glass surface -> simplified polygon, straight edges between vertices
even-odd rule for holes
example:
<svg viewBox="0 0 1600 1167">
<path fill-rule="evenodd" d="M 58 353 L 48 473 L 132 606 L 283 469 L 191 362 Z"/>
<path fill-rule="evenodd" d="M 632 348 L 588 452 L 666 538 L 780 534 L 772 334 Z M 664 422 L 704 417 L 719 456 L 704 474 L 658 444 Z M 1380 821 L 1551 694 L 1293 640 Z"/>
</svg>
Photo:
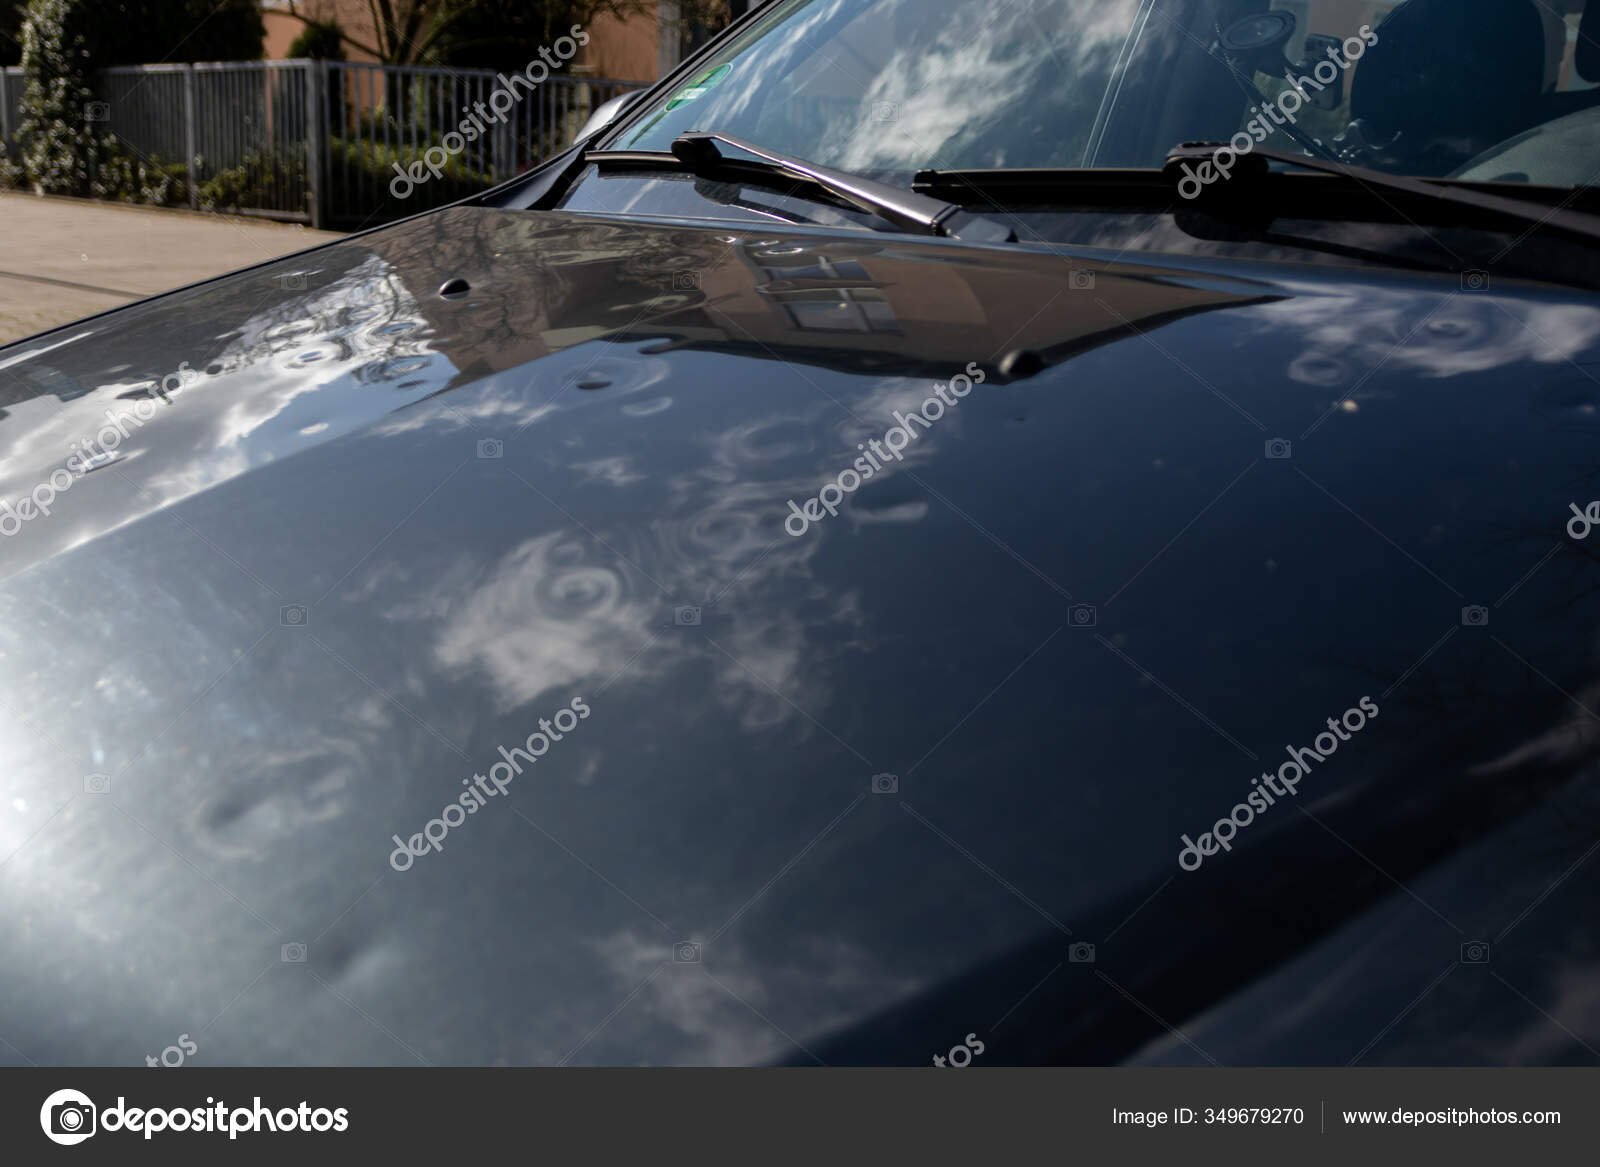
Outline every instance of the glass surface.
<svg viewBox="0 0 1600 1167">
<path fill-rule="evenodd" d="M 1600 35 L 1585 26 L 1583 0 L 1412 0 L 1400 5 L 1349 0 L 1153 0 L 1024 0 L 997 6 L 978 0 L 783 0 L 664 98 L 636 113 L 606 144 L 616 148 L 664 150 L 684 130 L 720 131 L 838 168 L 896 178 L 924 169 L 1161 165 L 1174 143 L 1201 140 L 1332 156 L 1393 172 L 1578 185 L 1600 172 L 1600 90 Z"/>
</svg>

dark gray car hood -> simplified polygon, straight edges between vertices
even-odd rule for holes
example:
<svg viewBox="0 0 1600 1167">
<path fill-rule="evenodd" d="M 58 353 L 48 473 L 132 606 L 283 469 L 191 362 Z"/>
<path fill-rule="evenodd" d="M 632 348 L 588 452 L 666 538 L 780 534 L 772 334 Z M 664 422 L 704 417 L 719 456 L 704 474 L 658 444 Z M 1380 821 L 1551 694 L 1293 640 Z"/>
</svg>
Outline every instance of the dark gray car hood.
<svg viewBox="0 0 1600 1167">
<path fill-rule="evenodd" d="M 14 505 L 121 411 L 147 415 L 0 549 L 0 1062 L 137 1064 L 188 1034 L 205 1064 L 918 1062 L 978 1032 L 990 1063 L 1175 1058 L 1296 1062 L 1579 1059 L 1600 1027 L 1583 872 L 1525 911 L 1592 843 L 1596 615 L 1590 554 L 1562 526 L 1595 485 L 1600 307 L 1592 295 L 1527 286 L 1464 294 L 1453 280 L 1243 263 L 1183 266 L 873 236 L 736 229 L 458 208 L 159 298 L 0 350 L 0 496 Z M 1285 803 L 1194 874 L 1178 867 L 1179 835 L 1206 832 L 1265 770 L 1364 695 L 1383 713 Z M 840 509 L 795 538 L 783 520 L 970 362 L 983 381 Z M 405 872 L 390 865 L 394 848 L 575 697 L 593 714 Z M 1466 967 L 1403 1025 L 1371 1039 L 1476 938 L 1495 939 L 1518 915 L 1493 968 L 1523 999 Z M 1029 379 L 1001 372 L 1015 349 L 1047 366 Z M 1467 874 L 1497 863 L 1506 875 L 1475 891 Z M 1283 1006 L 1301 990 L 1322 994 L 1313 1014 Z"/>
</svg>

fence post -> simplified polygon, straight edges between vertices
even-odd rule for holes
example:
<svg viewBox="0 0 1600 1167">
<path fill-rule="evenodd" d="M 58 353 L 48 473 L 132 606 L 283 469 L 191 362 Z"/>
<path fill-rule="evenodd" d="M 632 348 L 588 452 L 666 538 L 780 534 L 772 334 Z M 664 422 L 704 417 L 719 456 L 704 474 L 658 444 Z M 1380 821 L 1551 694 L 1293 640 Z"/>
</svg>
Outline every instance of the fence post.
<svg viewBox="0 0 1600 1167">
<path fill-rule="evenodd" d="M 197 171 L 197 148 L 195 127 L 196 105 L 195 96 L 196 90 L 194 65 L 186 64 L 183 68 L 183 93 L 186 164 L 185 168 L 189 187 L 189 201 L 191 209 L 199 209 L 198 189 L 199 185 Z"/>
<path fill-rule="evenodd" d="M 517 173 L 515 119 L 513 114 L 496 124 L 494 135 L 493 180 L 496 184 L 506 181 Z"/>
<path fill-rule="evenodd" d="M 327 124 L 326 98 L 327 61 L 319 59 L 306 62 L 306 170 L 312 229 L 322 229 L 324 206 L 322 175 L 325 153 L 323 139 Z"/>
<path fill-rule="evenodd" d="M 496 123 L 490 132 L 489 169 L 489 174 L 492 186 L 503 180 L 501 176 L 502 170 L 502 149 L 503 125 Z"/>
<path fill-rule="evenodd" d="M 11 121 L 8 96 L 9 86 L 9 68 L 0 68 L 0 145 L 7 143 L 11 136 Z"/>
</svg>

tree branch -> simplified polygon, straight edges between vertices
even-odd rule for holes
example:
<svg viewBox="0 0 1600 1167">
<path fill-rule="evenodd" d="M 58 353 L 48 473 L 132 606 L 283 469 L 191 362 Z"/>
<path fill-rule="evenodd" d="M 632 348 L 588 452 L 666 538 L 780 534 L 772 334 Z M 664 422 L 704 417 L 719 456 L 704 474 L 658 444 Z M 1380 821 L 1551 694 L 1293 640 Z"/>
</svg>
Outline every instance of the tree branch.
<svg viewBox="0 0 1600 1167">
<path fill-rule="evenodd" d="M 346 33 L 341 25 L 335 20 L 333 24 L 338 30 L 342 42 L 369 54 L 381 60 L 383 54 L 376 49 L 360 42 Z M 315 26 L 320 27 L 327 23 L 304 15 L 295 10 L 294 0 L 290 0 L 287 15 L 299 21 L 305 26 L 310 27 Z"/>
</svg>

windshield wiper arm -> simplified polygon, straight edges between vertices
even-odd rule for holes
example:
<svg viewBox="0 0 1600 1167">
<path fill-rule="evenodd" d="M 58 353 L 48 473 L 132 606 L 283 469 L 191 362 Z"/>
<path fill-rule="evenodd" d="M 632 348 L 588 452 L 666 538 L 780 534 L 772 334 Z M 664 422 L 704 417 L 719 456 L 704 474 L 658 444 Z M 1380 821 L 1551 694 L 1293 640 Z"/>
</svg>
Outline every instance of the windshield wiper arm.
<svg viewBox="0 0 1600 1167">
<path fill-rule="evenodd" d="M 670 144 L 672 153 L 691 168 L 713 171 L 730 160 L 720 147 L 726 146 L 754 157 L 777 174 L 806 181 L 863 210 L 877 215 L 903 229 L 979 242 L 1015 242 L 1015 234 L 1008 226 L 969 212 L 959 206 L 847 172 L 836 170 L 804 159 L 771 151 L 736 137 L 708 132 L 691 131 L 680 135 Z"/>
<path fill-rule="evenodd" d="M 881 182 L 766 149 L 735 137 L 709 132 L 688 131 L 671 142 L 671 155 L 692 172 L 707 178 L 740 171 L 805 182 L 858 209 L 877 216 L 903 230 L 982 243 L 1016 242 L 1012 229 L 987 217 L 970 213 L 962 207 Z M 586 157 L 601 163 L 612 153 L 623 159 L 639 157 L 631 152 L 597 151 Z M 723 146 L 751 157 L 742 158 L 723 153 Z"/>
<path fill-rule="evenodd" d="M 1259 177 L 1267 174 L 1266 163 L 1274 161 L 1303 169 L 1334 175 L 1376 191 L 1391 191 L 1469 210 L 1489 213 L 1590 242 L 1600 241 L 1600 217 L 1491 193 L 1443 181 L 1416 178 L 1379 171 L 1327 159 L 1274 150 L 1258 148 L 1238 158 L 1234 176 Z M 1170 171 L 1180 163 L 1209 161 L 1226 143 L 1184 143 L 1168 151 L 1167 167 Z M 1207 194 L 1220 194 L 1226 184 L 1216 183 L 1201 188 Z"/>
</svg>

